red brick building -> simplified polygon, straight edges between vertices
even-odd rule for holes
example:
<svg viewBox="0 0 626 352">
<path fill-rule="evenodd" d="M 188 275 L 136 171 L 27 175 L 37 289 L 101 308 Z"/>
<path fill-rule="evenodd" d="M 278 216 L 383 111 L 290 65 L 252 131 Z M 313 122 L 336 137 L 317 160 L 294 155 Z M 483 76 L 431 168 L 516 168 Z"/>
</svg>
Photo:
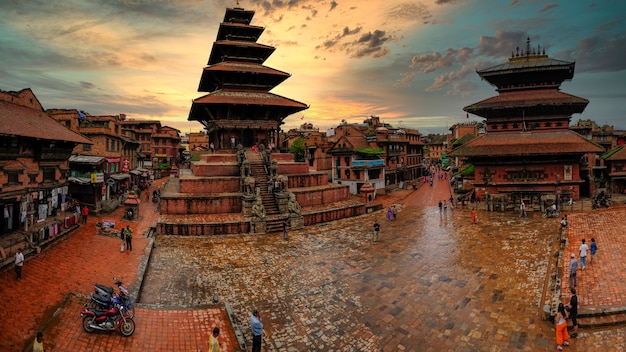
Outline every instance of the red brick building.
<svg viewBox="0 0 626 352">
<path fill-rule="evenodd" d="M 24 89 L 18 92 L 0 91 L 0 208 L 2 212 L 0 219 L 0 236 L 18 230 L 22 230 L 30 234 L 41 229 L 49 236 L 49 227 L 56 219 L 56 215 L 65 210 L 69 203 L 68 180 L 70 176 L 69 158 L 75 146 L 82 144 L 92 145 L 90 140 L 59 124 L 46 113 L 38 100 L 30 89 Z"/>
<path fill-rule="evenodd" d="M 521 199 L 530 205 L 540 205 L 544 199 L 578 199 L 581 195 L 589 194 L 590 184 L 588 168 L 581 161 L 585 153 L 601 153 L 603 148 L 569 129 L 571 114 L 582 113 L 589 101 L 563 92 L 559 88 L 563 81 L 572 79 L 574 74 L 574 63 L 549 58 L 540 48 L 531 48 L 528 40 L 526 50 L 513 55 L 506 63 L 477 71 L 480 77 L 497 87 L 498 95 L 465 107 L 464 111 L 486 118 L 487 132 L 453 151 L 453 155 L 468 159 L 474 166 L 474 185 L 477 196 L 488 195 L 507 200 L 511 204 L 519 204 Z"/>
</svg>

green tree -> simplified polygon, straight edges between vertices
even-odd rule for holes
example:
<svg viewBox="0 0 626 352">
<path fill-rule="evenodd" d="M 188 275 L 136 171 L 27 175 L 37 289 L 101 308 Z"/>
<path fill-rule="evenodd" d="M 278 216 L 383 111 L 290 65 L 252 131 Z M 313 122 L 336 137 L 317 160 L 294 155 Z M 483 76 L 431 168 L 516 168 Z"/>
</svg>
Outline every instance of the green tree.
<svg viewBox="0 0 626 352">
<path fill-rule="evenodd" d="M 304 155 L 305 149 L 304 142 L 305 144 L 305 139 L 301 137 L 298 137 L 292 144 L 289 149 L 290 154 L 291 153 L 295 155 L 294 156 L 295 161 L 304 161 Z"/>
</svg>

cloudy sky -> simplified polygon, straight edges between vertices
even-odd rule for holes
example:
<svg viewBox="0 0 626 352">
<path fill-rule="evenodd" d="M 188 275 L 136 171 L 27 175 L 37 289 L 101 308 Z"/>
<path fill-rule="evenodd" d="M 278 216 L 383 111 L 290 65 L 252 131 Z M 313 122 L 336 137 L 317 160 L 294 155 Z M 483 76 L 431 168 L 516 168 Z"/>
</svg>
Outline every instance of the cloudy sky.
<svg viewBox="0 0 626 352">
<path fill-rule="evenodd" d="M 573 116 L 572 123 L 582 118 L 625 129 L 626 61 L 626 0 L 420 0 L 240 0 L 239 6 L 257 12 L 251 24 L 266 27 L 258 43 L 275 46 L 277 50 L 264 64 L 293 75 L 271 92 L 309 104 L 309 109 L 287 118 L 284 128 L 296 127 L 303 122 L 311 122 L 322 129 L 335 126 L 342 120 L 357 123 L 374 114 L 394 126 L 417 128 L 424 133 L 445 133 L 451 124 L 479 118 L 470 115 L 468 119 L 462 107 L 495 95 L 495 89 L 476 74 L 476 70 L 505 62 L 518 47 L 524 48 L 528 37 L 533 47 L 540 45 L 550 57 L 577 62 L 574 80 L 560 86 L 565 92 L 589 99 L 590 103 L 583 114 Z M 70 0 L 58 1 L 28 0 L 3 0 L 0 5 L 0 89 L 10 92 L 30 87 L 45 108 L 75 108 L 96 115 L 125 113 L 129 118 L 154 119 L 185 132 L 201 130 L 202 125 L 187 120 L 192 100 L 206 94 L 197 91 L 200 75 L 207 61 L 226 7 L 236 7 L 236 0 Z"/>
</svg>

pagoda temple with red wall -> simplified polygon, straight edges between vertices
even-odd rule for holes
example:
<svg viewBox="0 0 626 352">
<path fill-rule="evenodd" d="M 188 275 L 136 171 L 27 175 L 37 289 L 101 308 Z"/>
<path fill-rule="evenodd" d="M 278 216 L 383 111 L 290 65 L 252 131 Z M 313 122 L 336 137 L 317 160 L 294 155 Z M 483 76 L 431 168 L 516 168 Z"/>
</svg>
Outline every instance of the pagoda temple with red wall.
<svg viewBox="0 0 626 352">
<path fill-rule="evenodd" d="M 278 145 L 278 132 L 285 117 L 308 108 L 306 104 L 268 92 L 288 78 L 290 74 L 262 65 L 274 51 L 274 47 L 256 43 L 263 31 L 263 27 L 249 25 L 255 12 L 238 8 L 227 8 L 223 21 L 220 26 L 208 60 L 208 66 L 204 68 L 197 91 L 210 93 L 194 100 L 188 117 L 188 121 L 199 121 L 207 130 L 210 142 L 218 149 L 234 149 L 240 144 L 245 147 L 250 147 L 256 144 Z"/>
<path fill-rule="evenodd" d="M 529 39 L 525 50 L 519 50 L 505 63 L 478 71 L 479 76 L 497 88 L 498 95 L 465 107 L 463 111 L 486 118 L 487 133 L 454 150 L 451 154 L 465 159 L 474 166 L 475 190 L 477 196 L 503 198 L 516 205 L 523 199 L 527 205 L 539 205 L 550 198 L 563 201 L 570 198 L 577 199 L 582 195 L 588 195 L 592 186 L 588 166 L 583 156 L 587 153 L 601 153 L 603 148 L 569 129 L 569 124 L 572 114 L 582 113 L 589 102 L 585 99 L 560 91 L 561 82 L 573 79 L 575 63 L 549 58 L 540 47 L 531 48 Z"/>
</svg>

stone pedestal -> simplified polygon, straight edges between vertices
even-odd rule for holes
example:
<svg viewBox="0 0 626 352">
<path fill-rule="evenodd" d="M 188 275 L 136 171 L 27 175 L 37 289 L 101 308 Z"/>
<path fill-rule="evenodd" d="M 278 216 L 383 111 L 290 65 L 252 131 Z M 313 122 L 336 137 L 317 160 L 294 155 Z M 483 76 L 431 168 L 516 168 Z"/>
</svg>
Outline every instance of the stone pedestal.
<svg viewBox="0 0 626 352">
<path fill-rule="evenodd" d="M 252 207 L 256 201 L 256 197 L 253 195 L 244 195 L 241 197 L 242 201 L 242 215 L 245 217 L 251 217 L 252 215 Z"/>
<path fill-rule="evenodd" d="M 304 217 L 300 215 L 298 215 L 290 214 L 288 220 L 289 220 L 290 228 L 295 230 L 304 228 Z"/>
<path fill-rule="evenodd" d="M 288 204 L 289 202 L 289 192 L 276 192 L 275 195 L 279 211 L 282 214 L 288 214 L 289 212 Z"/>
<path fill-rule="evenodd" d="M 250 222 L 250 232 L 253 233 L 263 234 L 266 233 L 266 223 L 265 219 L 253 218 Z"/>
</svg>

